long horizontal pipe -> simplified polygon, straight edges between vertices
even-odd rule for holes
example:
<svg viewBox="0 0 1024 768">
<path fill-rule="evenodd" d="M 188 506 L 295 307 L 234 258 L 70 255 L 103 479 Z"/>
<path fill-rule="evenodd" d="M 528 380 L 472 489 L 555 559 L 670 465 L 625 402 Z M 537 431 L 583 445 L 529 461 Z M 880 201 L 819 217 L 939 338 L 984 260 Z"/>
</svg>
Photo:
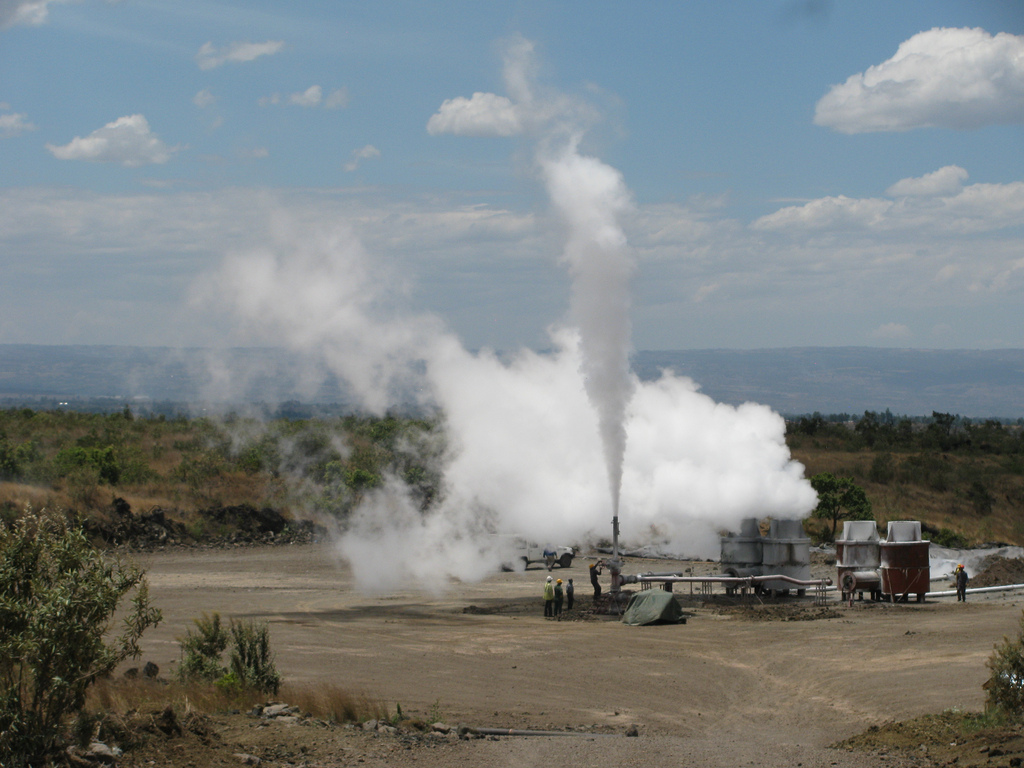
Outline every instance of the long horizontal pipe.
<svg viewBox="0 0 1024 768">
<path fill-rule="evenodd" d="M 646 574 L 622 578 L 627 583 L 640 582 L 685 583 L 719 583 L 727 585 L 747 586 L 768 581 L 783 581 L 801 587 L 824 587 L 832 584 L 830 579 L 802 580 L 782 574 L 744 577 L 709 576 L 672 576 L 650 575 Z"/>
<path fill-rule="evenodd" d="M 1019 589 L 1024 589 L 1024 584 L 1015 584 L 1011 585 L 1004 585 L 987 587 L 969 588 L 964 591 L 968 594 L 976 594 L 992 592 L 1007 591 Z M 957 594 L 956 590 L 947 590 L 943 591 L 930 592 L 926 593 L 926 597 L 935 597 L 952 596 Z"/>
<path fill-rule="evenodd" d="M 487 727 L 470 727 L 465 730 L 469 733 L 482 735 L 513 736 L 582 736 L 586 737 L 603 736 L 615 736 L 620 734 L 595 733 L 576 731 L 556 731 L 511 729 Z"/>
</svg>

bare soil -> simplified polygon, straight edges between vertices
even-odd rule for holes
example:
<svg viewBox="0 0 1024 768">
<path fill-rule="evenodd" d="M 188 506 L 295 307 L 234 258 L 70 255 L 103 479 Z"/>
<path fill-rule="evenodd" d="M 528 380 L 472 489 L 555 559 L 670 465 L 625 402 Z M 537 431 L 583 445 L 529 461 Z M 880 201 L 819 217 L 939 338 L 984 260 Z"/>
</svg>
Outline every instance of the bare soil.
<svg viewBox="0 0 1024 768">
<path fill-rule="evenodd" d="M 535 567 L 523 573 L 500 573 L 478 584 L 453 584 L 447 595 L 405 593 L 375 596 L 360 593 L 328 544 L 147 553 L 136 558 L 147 569 L 153 602 L 164 611 L 164 623 L 144 636 L 144 657 L 171 677 L 180 653 L 177 641 L 203 611 L 269 622 L 278 668 L 288 684 L 335 684 L 400 707 L 407 716 L 484 727 L 566 731 L 565 737 L 495 737 L 462 741 L 452 736 L 413 736 L 330 726 L 310 718 L 285 724 L 244 714 L 192 717 L 179 733 L 158 733 L 123 756 L 120 765 L 241 765 L 240 753 L 260 757 L 264 766 L 508 766 L 550 764 L 645 766 L 877 766 L 1006 764 L 1024 753 L 1024 741 L 1005 748 L 993 743 L 1007 734 L 981 736 L 964 751 L 950 750 L 948 733 L 937 727 L 891 737 L 892 728 L 916 728 L 911 721 L 951 709 L 983 710 L 987 660 L 995 643 L 1018 630 L 1024 594 L 1002 593 L 906 604 L 840 603 L 834 595 L 824 608 L 807 599 L 706 598 L 684 587 L 675 591 L 689 614 L 686 624 L 634 627 L 593 612 L 584 557 L 558 576 L 577 578 L 577 607 L 561 621 L 543 619 L 541 593 L 547 570 Z M 717 564 L 630 559 L 624 572 L 674 571 L 717 572 Z M 816 557 L 814 574 L 834 576 L 834 566 Z M 639 736 L 624 736 L 633 724 Z"/>
</svg>

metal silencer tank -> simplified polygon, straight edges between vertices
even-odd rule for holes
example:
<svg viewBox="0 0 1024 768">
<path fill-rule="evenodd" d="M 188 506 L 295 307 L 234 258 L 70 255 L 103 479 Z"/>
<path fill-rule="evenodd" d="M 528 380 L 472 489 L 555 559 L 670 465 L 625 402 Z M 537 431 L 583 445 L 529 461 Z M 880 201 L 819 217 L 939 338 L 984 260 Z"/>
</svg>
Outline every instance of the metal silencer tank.
<svg viewBox="0 0 1024 768">
<path fill-rule="evenodd" d="M 736 577 L 759 576 L 762 571 L 762 542 L 757 518 L 746 518 L 742 520 L 739 534 L 721 537 L 721 570 L 725 575 Z"/>
<path fill-rule="evenodd" d="M 879 567 L 881 563 L 880 540 L 874 521 L 844 521 L 842 538 L 835 540 L 838 582 L 843 600 L 852 599 L 854 593 L 859 592 L 863 598 L 863 592 L 869 592 L 873 599 L 879 599 L 881 591 Z"/>
<path fill-rule="evenodd" d="M 768 537 L 762 539 L 762 575 L 782 575 L 805 581 L 810 580 L 810 539 L 804 535 L 802 520 L 783 520 L 771 519 Z M 792 586 L 787 581 L 768 581 L 762 583 L 762 588 L 770 593 L 788 593 Z M 804 594 L 805 589 L 798 589 L 798 595 Z"/>
<path fill-rule="evenodd" d="M 887 540 L 880 543 L 880 559 L 881 591 L 894 602 L 907 600 L 910 594 L 916 594 L 917 602 L 922 602 L 930 587 L 929 542 L 921 539 L 921 525 L 919 521 L 893 521 L 888 524 Z"/>
</svg>

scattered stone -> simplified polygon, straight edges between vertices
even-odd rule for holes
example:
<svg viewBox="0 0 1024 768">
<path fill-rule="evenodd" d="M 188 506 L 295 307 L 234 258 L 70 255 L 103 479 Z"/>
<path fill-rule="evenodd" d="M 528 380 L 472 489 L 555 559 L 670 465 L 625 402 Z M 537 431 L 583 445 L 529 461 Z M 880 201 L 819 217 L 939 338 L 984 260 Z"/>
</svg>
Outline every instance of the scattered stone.
<svg viewBox="0 0 1024 768">
<path fill-rule="evenodd" d="M 376 719 L 372 719 L 364 722 L 362 726 L 364 731 L 375 731 L 378 725 L 378 721 Z"/>
<path fill-rule="evenodd" d="M 451 732 L 452 728 L 448 725 L 442 722 L 435 722 L 430 725 L 431 731 L 444 734 L 447 734 Z"/>
<path fill-rule="evenodd" d="M 627 729 L 624 736 L 631 737 L 638 737 L 639 733 L 638 732 L 638 726 L 635 724 L 631 724 Z"/>
<path fill-rule="evenodd" d="M 115 747 L 111 747 L 102 742 L 94 741 L 89 746 L 81 755 L 85 759 L 92 763 L 107 765 L 113 765 L 121 754 L 121 750 Z"/>
<path fill-rule="evenodd" d="M 153 726 L 166 735 L 170 736 L 179 735 L 182 733 L 181 727 L 177 720 L 176 715 L 172 706 L 168 704 L 165 709 L 153 718 Z"/>
<path fill-rule="evenodd" d="M 265 718 L 275 718 L 284 715 L 292 715 L 293 709 L 290 705 L 283 703 L 274 703 L 264 707 L 261 714 Z"/>
<path fill-rule="evenodd" d="M 261 759 L 257 756 L 245 753 L 235 753 L 234 757 L 238 759 L 242 764 L 253 766 L 259 766 L 261 763 Z"/>
</svg>

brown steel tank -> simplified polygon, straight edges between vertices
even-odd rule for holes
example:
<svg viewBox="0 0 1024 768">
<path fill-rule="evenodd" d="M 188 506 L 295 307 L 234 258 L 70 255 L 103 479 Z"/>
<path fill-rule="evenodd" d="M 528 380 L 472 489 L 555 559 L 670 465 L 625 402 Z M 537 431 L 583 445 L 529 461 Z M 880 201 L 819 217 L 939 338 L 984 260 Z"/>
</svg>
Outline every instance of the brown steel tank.
<svg viewBox="0 0 1024 768">
<path fill-rule="evenodd" d="M 918 602 L 922 602 L 930 587 L 929 542 L 921 539 L 921 526 L 919 521 L 893 521 L 888 523 L 888 533 L 886 541 L 880 542 L 880 560 L 881 590 L 892 602 L 909 600 L 909 594 L 915 594 Z"/>
</svg>

